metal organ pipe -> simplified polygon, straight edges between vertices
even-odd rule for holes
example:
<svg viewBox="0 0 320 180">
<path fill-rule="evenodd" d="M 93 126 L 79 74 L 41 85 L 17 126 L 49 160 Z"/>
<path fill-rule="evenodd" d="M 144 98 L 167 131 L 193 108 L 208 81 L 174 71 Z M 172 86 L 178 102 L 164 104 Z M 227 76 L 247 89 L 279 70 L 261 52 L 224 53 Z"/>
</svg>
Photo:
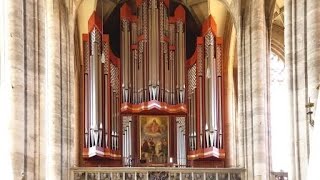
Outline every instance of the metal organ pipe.
<svg viewBox="0 0 320 180">
<path fill-rule="evenodd" d="M 217 142 L 218 140 L 217 147 L 219 148 L 223 148 L 222 133 L 223 128 L 222 119 L 222 46 L 223 45 L 219 44 L 217 46 L 216 52 L 217 50 L 217 57 L 216 61 L 217 67 L 217 82 L 216 86 L 217 90 L 217 115 L 217 121 L 218 125 L 217 126 L 218 130 L 217 135 Z"/>
<path fill-rule="evenodd" d="M 123 43 L 121 45 L 123 51 L 121 51 L 121 58 L 123 62 L 122 65 L 123 74 L 122 78 L 122 82 L 123 102 L 129 102 L 131 91 L 131 83 L 130 79 L 131 69 L 131 64 L 130 53 L 129 53 L 131 48 L 129 47 L 131 46 L 130 41 L 130 37 L 129 24 L 128 20 L 124 19 L 123 18 L 122 23 L 121 39 Z"/>
<path fill-rule="evenodd" d="M 178 20 L 175 20 L 169 24 L 169 16 L 167 4 L 163 1 L 153 0 L 144 0 L 137 6 L 137 22 L 128 17 L 126 13 L 131 13 L 127 5 L 123 11 L 122 21 L 121 44 L 122 90 L 122 102 L 137 104 L 148 101 L 155 100 L 172 104 L 185 103 L 185 59 L 186 61 L 185 48 L 184 15 L 179 15 Z M 181 6 L 178 12 L 184 11 Z"/>
<path fill-rule="evenodd" d="M 94 41 L 93 44 L 92 50 L 92 54 L 90 58 L 90 68 L 89 72 L 90 84 L 90 93 L 89 97 L 90 105 L 90 127 L 91 145 L 94 146 L 98 145 L 98 136 L 99 126 L 102 121 L 102 113 L 101 115 L 102 109 L 102 104 L 101 99 L 102 93 L 101 88 L 102 90 L 101 77 L 101 64 L 98 51 L 98 42 Z"/>
<path fill-rule="evenodd" d="M 178 84 L 177 89 L 177 103 L 184 103 L 185 88 L 185 84 L 184 71 L 185 65 L 184 67 L 185 55 L 184 57 L 185 51 L 184 38 L 185 38 L 183 30 L 184 30 L 183 25 L 184 24 L 180 21 L 178 21 L 177 24 L 176 42 L 177 44 L 176 48 L 177 56 L 176 60 L 178 65 L 177 78 L 178 82 L 176 83 Z"/>
<path fill-rule="evenodd" d="M 103 53 L 107 54 L 106 55 L 106 58 L 104 66 L 104 78 L 105 96 L 104 94 L 105 100 L 105 108 L 104 110 L 105 114 L 104 131 L 105 137 L 105 147 L 109 147 L 108 141 L 109 141 L 108 135 L 109 131 L 109 121 L 108 123 L 109 117 L 109 106 L 107 105 L 109 102 L 109 96 L 108 96 L 110 91 L 109 88 L 106 88 L 110 85 L 108 83 L 109 75 L 109 46 L 106 42 L 102 42 L 104 43 L 104 49 Z"/>
<path fill-rule="evenodd" d="M 214 37 L 211 31 L 205 36 L 206 52 L 205 60 L 206 76 L 206 81 L 205 86 L 206 92 L 205 97 L 209 97 L 211 98 L 206 98 L 206 126 L 209 128 L 205 130 L 207 130 L 209 134 L 209 139 L 207 142 L 207 146 L 212 147 L 212 146 L 216 146 L 217 134 L 217 108 L 216 101 L 217 103 L 216 88 L 216 65 L 214 57 Z"/>
<path fill-rule="evenodd" d="M 92 85 L 88 84 L 89 80 L 89 74 L 88 76 L 89 71 L 89 67 L 88 63 L 85 63 L 85 69 L 84 80 L 84 84 L 89 86 L 89 88 L 84 90 L 86 91 L 84 93 L 85 97 L 84 102 L 85 102 L 84 106 L 85 110 L 85 125 L 84 144 L 85 142 L 84 147 L 87 148 L 89 147 L 90 135 L 89 136 L 90 130 L 89 131 L 90 126 L 90 121 L 91 117 L 90 114 L 91 108 L 90 104 L 91 98 L 89 95 L 89 93 L 91 86 Z M 86 62 L 88 62 L 90 58 L 89 54 L 90 54 L 89 46 L 89 42 L 85 40 L 84 45 L 84 51 L 86 56 L 85 57 Z"/>
<path fill-rule="evenodd" d="M 203 55 L 203 47 L 202 45 L 198 45 L 197 50 L 198 55 L 197 56 L 197 80 L 199 85 L 198 88 L 198 97 L 199 104 L 198 102 L 199 110 L 199 126 L 201 127 L 197 128 L 201 131 L 199 132 L 200 138 L 200 147 L 204 147 L 205 135 L 205 132 L 203 132 L 203 98 L 202 100 L 203 92 Z"/>
</svg>

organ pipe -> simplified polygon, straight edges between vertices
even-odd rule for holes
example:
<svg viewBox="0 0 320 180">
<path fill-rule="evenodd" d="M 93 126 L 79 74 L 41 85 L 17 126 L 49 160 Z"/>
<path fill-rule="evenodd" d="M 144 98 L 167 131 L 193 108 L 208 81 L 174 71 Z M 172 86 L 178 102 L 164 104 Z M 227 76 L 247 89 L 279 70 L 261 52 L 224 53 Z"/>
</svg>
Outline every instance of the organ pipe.
<svg viewBox="0 0 320 180">
<path fill-rule="evenodd" d="M 203 89 L 203 47 L 202 45 L 198 45 L 197 50 L 197 74 L 197 82 L 199 85 L 197 91 L 198 89 L 198 102 L 199 100 L 198 106 L 199 122 L 199 126 L 198 130 L 200 135 L 199 140 L 200 138 L 200 147 L 204 147 L 203 146 L 205 140 L 204 136 L 205 134 L 203 127 Z"/>
<path fill-rule="evenodd" d="M 98 143 L 98 127 L 101 121 L 101 106 L 101 99 L 98 97 L 101 97 L 101 91 L 102 87 L 101 82 L 101 68 L 100 61 L 98 53 L 98 44 L 97 42 L 93 42 L 92 54 L 90 58 L 90 72 L 89 76 L 90 80 L 90 110 L 90 127 L 92 144 L 97 145 Z"/>
<path fill-rule="evenodd" d="M 185 63 L 186 59 L 185 52 L 185 25 L 182 16 L 175 22 L 169 23 L 169 15 L 167 5 L 161 0 L 143 0 L 138 4 L 136 21 L 132 20 L 128 17 L 131 12 L 126 4 L 120 10 L 124 14 L 121 18 L 122 25 L 121 38 L 121 51 L 122 83 L 122 103 L 138 104 L 153 100 L 167 103 L 168 104 L 183 104 L 185 101 Z M 134 44 L 134 48 L 129 48 Z M 184 8 L 180 7 L 180 11 Z"/>
</svg>

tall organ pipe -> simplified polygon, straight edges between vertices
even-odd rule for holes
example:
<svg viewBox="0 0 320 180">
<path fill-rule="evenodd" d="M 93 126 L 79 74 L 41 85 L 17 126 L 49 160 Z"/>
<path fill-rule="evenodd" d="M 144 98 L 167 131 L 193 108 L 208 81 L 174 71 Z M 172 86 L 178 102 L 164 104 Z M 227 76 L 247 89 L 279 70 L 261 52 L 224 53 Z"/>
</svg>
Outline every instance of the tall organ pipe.
<svg viewBox="0 0 320 180">
<path fill-rule="evenodd" d="M 97 146 L 98 140 L 98 128 L 101 121 L 102 115 L 102 104 L 101 99 L 102 93 L 101 88 L 102 90 L 101 73 L 101 66 L 100 59 L 98 53 L 98 42 L 94 42 L 93 45 L 92 50 L 92 54 L 90 58 L 90 69 L 89 73 L 90 81 L 90 101 L 90 126 L 91 134 L 93 142 L 90 142 Z"/>
<path fill-rule="evenodd" d="M 122 28 L 123 26 L 121 33 L 121 42 L 122 42 L 121 46 L 123 50 L 121 52 L 121 59 L 123 60 L 122 67 L 123 71 L 122 78 L 122 88 L 123 96 L 122 98 L 123 102 L 129 102 L 130 98 L 131 90 L 131 83 L 129 75 L 131 74 L 131 63 L 129 53 L 126 52 L 130 52 L 130 36 L 129 25 L 129 21 L 125 19 L 123 19 L 122 22 Z"/>
</svg>

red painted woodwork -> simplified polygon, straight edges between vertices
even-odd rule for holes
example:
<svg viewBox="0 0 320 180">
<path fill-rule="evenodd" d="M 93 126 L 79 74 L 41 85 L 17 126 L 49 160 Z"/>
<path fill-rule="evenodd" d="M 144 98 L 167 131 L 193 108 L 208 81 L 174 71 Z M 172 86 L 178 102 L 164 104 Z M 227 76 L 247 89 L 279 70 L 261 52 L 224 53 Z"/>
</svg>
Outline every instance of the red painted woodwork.
<svg viewBox="0 0 320 180">
<path fill-rule="evenodd" d="M 92 15 L 90 17 L 88 24 L 88 32 L 91 32 L 94 28 L 95 26 L 101 33 L 102 28 L 102 24 L 101 20 L 97 14 L 95 10 Z"/>
<path fill-rule="evenodd" d="M 128 3 L 124 3 L 120 9 L 120 18 L 131 18 L 132 17 L 131 15 L 131 11 L 130 7 L 126 4 Z"/>
<path fill-rule="evenodd" d="M 176 15 L 174 16 L 177 22 L 177 20 L 181 20 L 184 24 L 185 23 L 185 19 L 186 15 L 185 17 L 185 11 L 182 5 L 179 5 L 176 9 L 174 14 Z"/>
<path fill-rule="evenodd" d="M 211 31 L 216 37 L 217 33 L 217 26 L 215 21 L 213 17 L 211 16 L 213 15 L 209 15 L 209 16 L 204 22 L 202 26 L 202 36 L 206 36 L 204 35 L 207 34 L 208 31 Z"/>
<path fill-rule="evenodd" d="M 122 103 L 121 108 L 121 113 L 124 114 L 170 114 L 170 115 L 174 114 L 179 115 L 183 115 L 187 113 L 187 109 L 185 104 L 183 104 L 171 105 L 164 102 L 161 102 L 154 100 L 146 102 L 145 102 L 138 104 L 136 104 Z"/>
<path fill-rule="evenodd" d="M 209 147 L 211 148 L 202 148 L 195 151 L 189 151 L 188 154 L 188 159 L 190 160 L 199 159 L 203 159 L 213 157 L 216 159 L 220 159 L 220 160 L 225 158 L 225 153 L 223 149 L 219 149 L 214 147 Z"/>
</svg>

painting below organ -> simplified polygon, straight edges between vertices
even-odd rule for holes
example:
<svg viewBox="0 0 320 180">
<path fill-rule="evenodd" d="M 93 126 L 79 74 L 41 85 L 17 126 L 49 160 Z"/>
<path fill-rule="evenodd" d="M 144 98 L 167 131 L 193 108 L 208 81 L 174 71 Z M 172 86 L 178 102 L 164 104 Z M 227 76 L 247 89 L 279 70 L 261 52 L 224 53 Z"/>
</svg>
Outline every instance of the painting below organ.
<svg viewBox="0 0 320 180">
<path fill-rule="evenodd" d="M 222 39 L 216 36 L 217 29 L 214 20 L 211 16 L 203 23 L 201 35 L 196 39 L 195 50 L 192 56 L 187 59 L 186 52 L 186 21 L 186 9 L 181 5 L 177 6 L 171 14 L 169 0 L 135 0 L 135 11 L 126 3 L 122 4 L 120 10 L 120 58 L 112 52 L 109 35 L 102 32 L 102 21 L 94 11 L 88 22 L 88 34 L 83 34 L 83 59 L 80 84 L 81 88 L 80 94 L 81 120 L 80 165 L 85 166 L 153 166 L 156 158 L 161 155 L 161 166 L 189 166 L 196 167 L 206 161 L 208 166 L 217 167 L 223 167 L 225 155 L 223 138 L 224 134 L 223 129 L 223 71 L 222 54 L 223 46 Z M 166 125 L 150 128 L 157 133 L 147 133 L 143 131 L 149 128 L 141 128 L 142 122 L 148 127 L 148 122 L 140 119 L 152 119 L 149 123 L 163 124 L 165 118 Z M 165 156 L 160 150 L 149 151 L 146 147 L 155 140 L 161 145 L 166 144 Z M 144 142 L 145 148 L 141 154 L 141 147 Z M 166 136 L 157 132 L 165 132 Z M 165 131 L 158 127 L 165 127 Z"/>
</svg>

